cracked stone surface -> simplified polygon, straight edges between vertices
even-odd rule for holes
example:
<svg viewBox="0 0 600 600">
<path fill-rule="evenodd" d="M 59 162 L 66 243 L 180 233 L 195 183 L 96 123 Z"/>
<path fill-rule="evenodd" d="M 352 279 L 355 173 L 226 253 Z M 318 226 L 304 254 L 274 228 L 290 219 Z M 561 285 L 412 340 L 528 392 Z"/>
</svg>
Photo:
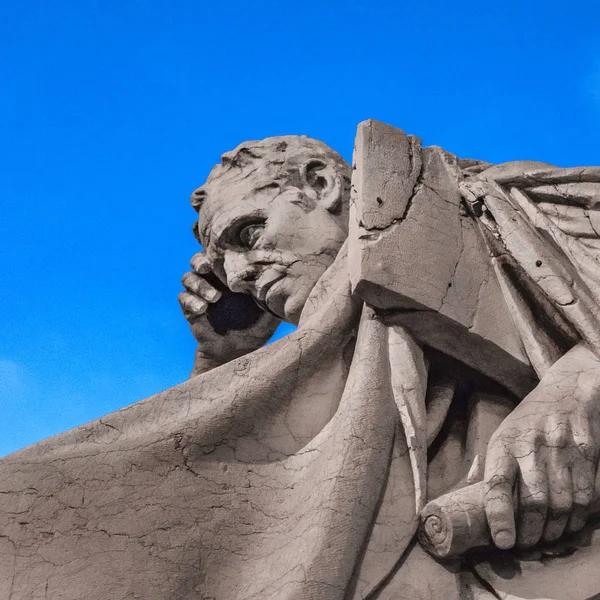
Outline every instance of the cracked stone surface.
<svg viewBox="0 0 600 600">
<path fill-rule="evenodd" d="M 496 165 L 463 159 L 381 123 L 367 120 L 358 127 L 353 168 L 323 143 L 297 135 L 246 142 L 227 154 L 190 198 L 200 217 L 193 230 L 202 247 L 182 280 L 181 308 L 198 343 L 191 379 L 166 391 L 0 460 L 0 598 L 10 600 L 356 600 L 519 599 L 590 600 L 600 595 L 600 333 L 599 238 L 600 168 L 562 168 L 526 161 Z M 299 325 L 297 331 L 272 345 L 263 346 L 282 319 Z"/>
<path fill-rule="evenodd" d="M 358 127 L 354 158 L 356 173 L 364 174 L 356 177 L 350 222 L 354 242 L 351 258 L 351 277 L 354 290 L 372 306 L 385 310 L 386 322 L 405 325 L 430 345 L 476 368 L 484 367 L 489 375 L 519 395 L 525 393 L 534 385 L 535 374 L 526 355 L 502 293 L 485 245 L 474 220 L 461 208 L 462 198 L 459 184 L 464 178 L 457 158 L 438 147 L 422 148 L 419 140 L 389 126 L 369 120 Z M 385 218 L 375 222 L 371 216 L 380 207 L 389 207 Z M 388 184 L 398 178 L 405 182 L 410 171 L 410 184 L 403 187 Z M 395 167 L 396 163 L 407 165 L 402 172 Z M 394 155 L 388 151 L 391 145 L 395 150 Z"/>
</svg>

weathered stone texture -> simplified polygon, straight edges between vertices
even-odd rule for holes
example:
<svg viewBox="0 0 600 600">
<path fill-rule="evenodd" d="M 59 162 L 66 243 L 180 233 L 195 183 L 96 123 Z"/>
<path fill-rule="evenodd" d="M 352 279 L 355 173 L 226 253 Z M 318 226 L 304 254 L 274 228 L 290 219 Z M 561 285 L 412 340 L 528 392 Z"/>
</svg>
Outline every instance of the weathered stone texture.
<svg viewBox="0 0 600 600">
<path fill-rule="evenodd" d="M 198 345 L 191 379 L 168 390 L 0 460 L 0 600 L 51 600 L 591 600 L 600 596 L 600 477 L 600 314 L 599 168 L 562 169 L 529 161 L 497 165 L 463 160 L 382 123 L 368 121 L 358 126 L 353 171 L 336 152 L 316 140 L 292 135 L 247 142 L 226 154 L 191 200 L 200 217 L 193 231 L 202 245 L 182 281 L 181 305 Z M 297 332 L 263 347 L 282 319 L 299 325 Z"/>
</svg>

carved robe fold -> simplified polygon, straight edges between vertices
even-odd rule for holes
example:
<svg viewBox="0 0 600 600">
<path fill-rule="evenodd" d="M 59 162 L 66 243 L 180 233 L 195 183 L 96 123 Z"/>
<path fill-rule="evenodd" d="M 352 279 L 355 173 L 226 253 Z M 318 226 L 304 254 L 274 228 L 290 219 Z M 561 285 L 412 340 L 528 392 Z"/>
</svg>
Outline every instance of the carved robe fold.
<svg viewBox="0 0 600 600">
<path fill-rule="evenodd" d="M 389 542 L 375 552 L 392 552 L 395 563 L 412 539 L 416 521 L 412 472 L 392 390 L 386 329 L 350 297 L 345 257 L 341 256 L 314 292 L 301 327 L 292 335 L 258 351 L 96 421 L 24 449 L 0 461 L 0 597 L 12 600 L 53 599 L 96 600 L 141 598 L 145 600 L 222 599 L 343 599 L 372 527 L 385 527 Z M 384 494 L 394 506 L 380 525 L 372 525 Z M 397 484 L 385 487 L 391 477 Z"/>
<path fill-rule="evenodd" d="M 320 599 L 366 598 L 380 590 L 408 556 L 415 556 L 414 536 L 419 510 L 425 499 L 426 473 L 420 464 L 427 442 L 439 437 L 455 388 L 440 376 L 428 425 L 425 407 L 428 359 L 403 330 L 385 328 L 364 305 L 351 298 L 345 250 L 312 292 L 298 331 L 272 345 L 86 425 L 31 446 L 0 461 L 0 597 L 12 600 L 50 599 L 96 600 L 141 598 L 145 600 L 222 599 Z M 447 571 L 421 552 L 420 557 L 430 571 L 447 576 Z M 451 426 L 445 435 L 453 458 L 458 452 Z M 455 481 L 467 466 L 463 460 L 448 477 Z"/>
</svg>

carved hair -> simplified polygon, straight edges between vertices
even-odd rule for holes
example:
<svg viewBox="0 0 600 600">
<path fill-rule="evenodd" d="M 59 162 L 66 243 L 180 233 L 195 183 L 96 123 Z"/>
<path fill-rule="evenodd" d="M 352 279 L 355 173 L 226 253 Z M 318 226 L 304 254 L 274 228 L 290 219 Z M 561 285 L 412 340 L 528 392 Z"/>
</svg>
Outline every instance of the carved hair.
<svg viewBox="0 0 600 600">
<path fill-rule="evenodd" d="M 199 213 L 202 204 L 210 192 L 212 186 L 223 186 L 249 177 L 253 174 L 279 183 L 296 184 L 299 188 L 306 183 L 301 180 L 301 169 L 311 162 L 333 165 L 344 181 L 344 195 L 348 195 L 351 173 L 351 167 L 338 153 L 322 142 L 306 136 L 291 135 L 271 137 L 258 141 L 247 141 L 221 156 L 221 163 L 213 167 L 204 185 L 193 192 L 190 199 L 193 208 Z"/>
</svg>

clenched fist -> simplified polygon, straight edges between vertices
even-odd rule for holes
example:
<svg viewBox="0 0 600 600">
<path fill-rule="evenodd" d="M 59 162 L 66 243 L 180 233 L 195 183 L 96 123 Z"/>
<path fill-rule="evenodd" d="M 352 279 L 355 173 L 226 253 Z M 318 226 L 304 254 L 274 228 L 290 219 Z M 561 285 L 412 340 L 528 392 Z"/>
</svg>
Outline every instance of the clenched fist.
<svg viewBox="0 0 600 600">
<path fill-rule="evenodd" d="M 259 348 L 267 342 L 276 330 L 280 320 L 260 308 L 249 295 L 231 292 L 211 271 L 211 267 L 204 252 L 198 252 L 191 260 L 192 271 L 186 273 L 181 280 L 185 290 L 179 294 L 179 302 L 198 345 L 193 375 L 200 373 L 223 364 Z"/>
</svg>

